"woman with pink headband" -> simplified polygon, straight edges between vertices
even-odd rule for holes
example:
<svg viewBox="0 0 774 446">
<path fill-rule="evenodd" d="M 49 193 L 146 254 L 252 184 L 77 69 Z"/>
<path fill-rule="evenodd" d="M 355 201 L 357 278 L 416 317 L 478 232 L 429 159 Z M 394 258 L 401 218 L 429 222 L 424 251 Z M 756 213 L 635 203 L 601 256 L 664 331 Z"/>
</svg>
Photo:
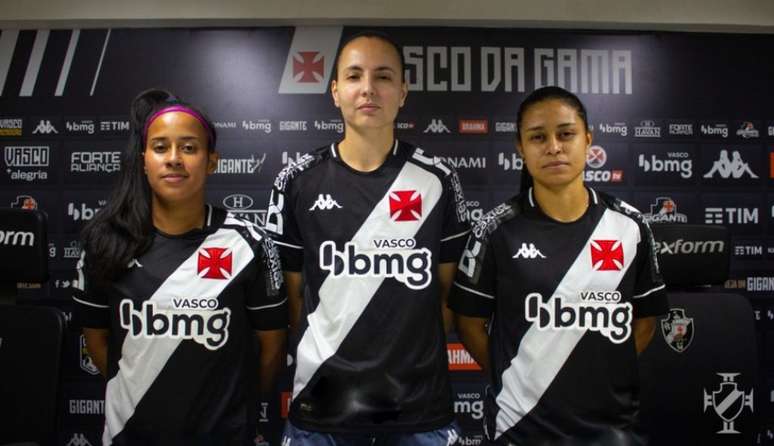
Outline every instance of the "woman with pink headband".
<svg viewBox="0 0 774 446">
<path fill-rule="evenodd" d="M 217 168 L 216 133 L 211 122 L 200 110 L 163 90 L 149 90 L 137 96 L 131 107 L 131 138 L 122 160 L 120 175 L 107 205 L 83 228 L 78 288 L 73 295 L 75 322 L 82 327 L 91 359 L 106 378 L 104 445 L 216 444 L 231 445 L 254 444 L 258 391 L 269 393 L 282 362 L 287 322 L 287 308 L 277 250 L 260 228 L 221 209 L 205 204 L 205 182 Z M 260 345 L 260 357 L 254 354 L 254 337 Z"/>
</svg>

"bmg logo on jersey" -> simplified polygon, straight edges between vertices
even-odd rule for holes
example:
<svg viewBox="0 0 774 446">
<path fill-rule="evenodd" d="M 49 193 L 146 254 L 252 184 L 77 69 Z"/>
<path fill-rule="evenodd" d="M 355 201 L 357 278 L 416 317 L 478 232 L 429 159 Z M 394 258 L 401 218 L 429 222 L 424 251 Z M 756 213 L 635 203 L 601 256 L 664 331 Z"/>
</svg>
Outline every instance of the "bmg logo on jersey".
<svg viewBox="0 0 774 446">
<path fill-rule="evenodd" d="M 122 328 L 126 329 L 132 338 L 155 338 L 160 337 L 177 339 L 192 340 L 210 350 L 217 350 L 227 343 L 231 310 L 227 308 L 214 311 L 185 311 L 160 309 L 155 301 L 144 301 L 139 309 L 135 309 L 132 299 L 123 299 L 120 303 L 120 323 Z M 183 299 L 186 303 L 190 299 Z"/>
<path fill-rule="evenodd" d="M 630 303 L 621 303 L 621 293 L 617 291 L 582 291 L 580 295 L 580 301 L 571 301 L 564 297 L 556 295 L 544 301 L 542 294 L 534 292 L 527 295 L 525 307 L 525 316 L 527 321 L 537 324 L 538 330 L 587 330 L 599 332 L 615 344 L 621 344 L 631 336 L 631 324 L 633 316 L 633 309 Z"/>
<path fill-rule="evenodd" d="M 347 242 L 343 251 L 338 251 L 334 241 L 326 241 L 321 244 L 319 265 L 322 270 L 327 271 L 334 277 L 376 277 L 393 278 L 402 283 L 411 289 L 417 290 L 425 288 L 431 283 L 432 252 L 427 248 L 415 249 L 385 249 L 385 245 L 390 246 L 394 244 L 378 242 L 380 249 L 369 249 L 361 250 L 355 243 Z M 397 246 L 416 246 L 410 242 L 395 244 Z"/>
</svg>

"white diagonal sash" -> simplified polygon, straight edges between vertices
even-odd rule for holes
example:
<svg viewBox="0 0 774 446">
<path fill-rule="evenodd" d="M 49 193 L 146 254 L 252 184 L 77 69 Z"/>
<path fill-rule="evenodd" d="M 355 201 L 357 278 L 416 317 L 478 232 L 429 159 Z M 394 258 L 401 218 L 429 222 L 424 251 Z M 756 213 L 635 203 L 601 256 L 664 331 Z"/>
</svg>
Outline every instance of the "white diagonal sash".
<svg viewBox="0 0 774 446">
<path fill-rule="evenodd" d="M 495 399 L 499 410 L 496 417 L 496 428 L 495 439 L 514 426 L 535 407 L 587 330 L 583 329 L 561 330 L 541 330 L 533 323 L 521 340 L 517 354 L 512 360 L 510 365 L 502 374 L 502 389 Z M 634 221 L 622 214 L 606 209 L 598 224 L 554 292 L 552 296 L 562 296 L 565 302 L 575 303 L 580 301 L 579 292 L 586 290 L 616 290 L 636 256 L 639 239 L 639 229 Z M 623 266 L 620 271 L 593 271 L 589 246 L 592 240 L 620 240 L 624 258 Z"/>
<path fill-rule="evenodd" d="M 148 300 L 154 302 L 159 313 L 173 311 L 172 298 L 218 298 L 221 293 L 253 258 L 254 254 L 251 247 L 234 229 L 221 229 L 206 238 L 194 252 L 163 283 Z M 121 432 L 133 414 L 138 404 L 164 368 L 167 362 L 182 341 L 181 337 L 141 337 L 133 338 L 129 332 L 123 342 L 118 373 L 107 382 L 106 393 L 104 444 L 110 444 L 113 438 Z M 220 280 L 199 278 L 197 273 L 198 255 L 200 248 L 213 246 L 231 248 L 232 252 L 232 270 L 231 279 Z"/>
<path fill-rule="evenodd" d="M 319 303 L 315 310 L 307 316 L 308 326 L 299 343 L 297 350 L 297 366 L 294 381 L 293 399 L 297 396 L 306 386 L 319 368 L 327 359 L 334 355 L 384 280 L 384 276 L 360 276 L 356 278 L 329 274 L 323 282 L 319 290 Z M 413 238 L 440 199 L 443 190 L 441 182 L 435 175 L 410 162 L 406 162 L 394 181 L 351 240 L 360 250 L 373 249 L 371 240 L 380 239 Z M 399 190 L 417 190 L 422 196 L 422 218 L 416 221 L 392 221 L 389 214 L 389 192 Z"/>
</svg>

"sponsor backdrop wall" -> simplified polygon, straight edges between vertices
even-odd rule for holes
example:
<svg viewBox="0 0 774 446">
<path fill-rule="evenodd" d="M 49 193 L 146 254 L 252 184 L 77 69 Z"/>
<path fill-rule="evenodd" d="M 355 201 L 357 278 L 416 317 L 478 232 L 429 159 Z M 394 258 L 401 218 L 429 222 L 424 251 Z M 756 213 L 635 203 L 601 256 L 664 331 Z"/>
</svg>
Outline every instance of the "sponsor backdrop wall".
<svg viewBox="0 0 774 446">
<path fill-rule="evenodd" d="M 774 431 L 774 196 L 774 83 L 774 61 L 768 56 L 774 43 L 773 36 L 742 35 L 555 32 L 483 28 L 395 28 L 387 30 L 404 46 L 409 96 L 396 124 L 398 135 L 451 162 L 459 171 L 473 219 L 516 192 L 523 164 L 514 151 L 515 115 L 519 101 L 538 86 L 559 85 L 576 92 L 587 105 L 595 137 L 586 172 L 587 184 L 631 202 L 653 221 L 724 224 L 732 230 L 732 273 L 724 288 L 748 296 L 755 309 L 761 370 L 754 410 L 764 422 L 762 440 Z M 20 284 L 21 300 L 55 305 L 70 313 L 70 292 L 76 282 L 75 263 L 79 255 L 77 230 L 104 206 L 128 135 L 128 105 L 139 90 L 162 86 L 205 108 L 217 124 L 222 160 L 209 185 L 209 200 L 259 224 L 264 224 L 270 186 L 276 173 L 306 151 L 342 138 L 343 124 L 328 94 L 332 64 L 341 38 L 359 30 L 337 27 L 235 29 L 171 29 L 3 30 L 0 34 L 0 143 L 3 155 L 0 183 L 0 206 L 40 208 L 48 213 L 52 279 L 44 285 Z M 96 445 L 100 437 L 104 383 L 86 354 L 82 337 L 75 332 L 69 334 L 63 377 L 60 445 Z M 467 353 L 452 339 L 448 351 L 456 392 L 455 408 L 464 431 L 461 444 L 480 443 L 484 381 Z M 286 392 L 281 401 L 261 405 L 261 427 L 270 439 L 277 437 L 287 405 Z M 721 420 L 710 408 L 706 419 L 719 425 Z M 737 424 L 737 429 L 755 430 L 753 423 Z M 653 342 L 665 342 L 659 331 Z"/>
</svg>

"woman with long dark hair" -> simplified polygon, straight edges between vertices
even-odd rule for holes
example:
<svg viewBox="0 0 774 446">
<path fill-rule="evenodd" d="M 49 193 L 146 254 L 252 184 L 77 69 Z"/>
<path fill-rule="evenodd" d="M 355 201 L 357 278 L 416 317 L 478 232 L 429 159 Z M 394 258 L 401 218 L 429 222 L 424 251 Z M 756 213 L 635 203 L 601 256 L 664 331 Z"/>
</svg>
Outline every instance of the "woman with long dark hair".
<svg viewBox="0 0 774 446">
<path fill-rule="evenodd" d="M 497 444 L 534 445 L 633 445 L 645 442 L 636 432 L 639 405 L 637 356 L 649 343 L 655 328 L 655 316 L 667 312 L 665 292 L 656 261 L 652 233 L 639 212 L 622 201 L 585 185 L 583 172 L 592 138 L 584 105 L 574 94 L 557 87 L 546 87 L 529 94 L 518 111 L 518 149 L 526 168 L 520 194 L 486 214 L 474 227 L 461 261 L 449 304 L 457 314 L 457 329 L 466 347 L 487 373 L 492 383 L 487 392 L 485 426 L 489 440 Z"/>
<path fill-rule="evenodd" d="M 83 330 L 90 356 L 106 380 L 104 444 L 123 445 L 150 444 L 250 444 L 255 432 L 257 390 L 269 392 L 281 363 L 287 323 L 287 310 L 277 251 L 269 238 L 255 225 L 204 203 L 205 182 L 217 167 L 216 132 L 210 120 L 199 109 L 160 89 L 142 92 L 131 104 L 131 138 L 122 159 L 121 172 L 108 204 L 82 229 L 82 256 L 78 264 L 79 288 L 74 295 L 76 319 Z M 256 365 L 253 340 L 257 334 L 261 357 Z"/>
</svg>

